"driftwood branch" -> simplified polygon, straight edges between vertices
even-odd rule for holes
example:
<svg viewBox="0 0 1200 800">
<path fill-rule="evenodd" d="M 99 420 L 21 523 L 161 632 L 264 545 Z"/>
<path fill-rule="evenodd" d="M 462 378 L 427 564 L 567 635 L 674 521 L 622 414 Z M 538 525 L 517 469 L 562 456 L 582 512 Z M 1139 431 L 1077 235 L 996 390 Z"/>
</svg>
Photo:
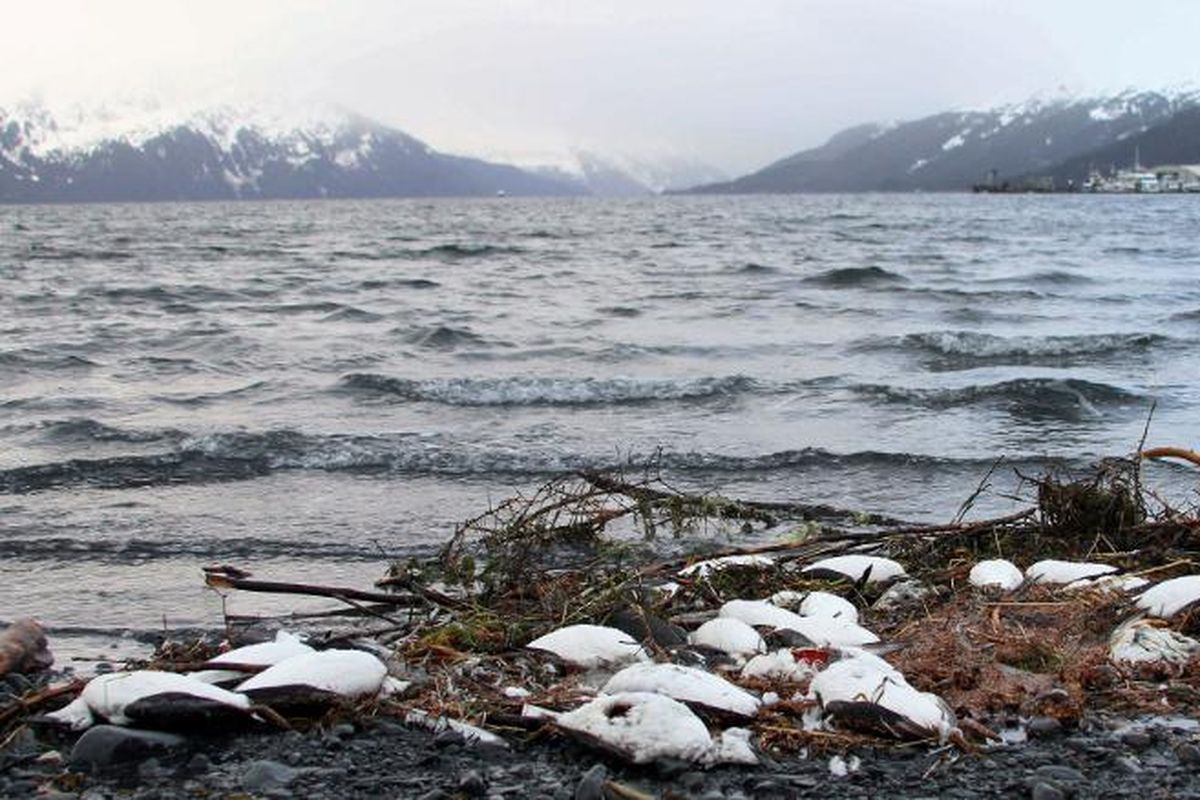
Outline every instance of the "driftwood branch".
<svg viewBox="0 0 1200 800">
<path fill-rule="evenodd" d="M 236 577 L 222 571 L 205 570 L 205 581 L 208 586 L 215 589 L 232 589 L 251 592 L 300 595 L 331 598 L 345 602 L 358 601 L 383 604 L 394 607 L 401 606 L 411 606 L 419 603 L 423 600 L 415 595 L 365 591 L 351 588 L 287 582 L 268 581 Z"/>
</svg>

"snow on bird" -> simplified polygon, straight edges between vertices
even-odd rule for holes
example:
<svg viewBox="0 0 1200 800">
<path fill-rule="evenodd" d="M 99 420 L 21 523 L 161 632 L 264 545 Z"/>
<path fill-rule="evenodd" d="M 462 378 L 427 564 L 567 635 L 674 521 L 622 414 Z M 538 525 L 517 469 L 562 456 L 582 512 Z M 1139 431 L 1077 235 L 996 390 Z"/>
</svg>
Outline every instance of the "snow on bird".
<svg viewBox="0 0 1200 800">
<path fill-rule="evenodd" d="M 904 568 L 896 561 L 883 557 L 860 555 L 846 555 L 823 559 L 805 567 L 801 571 L 806 573 L 813 572 L 829 572 L 836 573 L 856 582 L 861 580 L 870 570 L 867 583 L 880 583 L 906 576 Z"/>
<path fill-rule="evenodd" d="M 1006 591 L 1012 591 L 1018 587 L 1024 582 L 1025 576 L 1016 565 L 1006 559 L 991 559 L 978 562 L 972 568 L 969 574 L 969 581 L 972 586 L 979 588 L 996 588 Z"/>
<path fill-rule="evenodd" d="M 745 690 L 716 675 L 700 669 L 672 664 L 645 663 L 628 666 L 611 677 L 601 690 L 607 694 L 649 692 L 664 695 L 678 701 L 729 714 L 745 717 L 756 716 L 761 701 Z"/>
<path fill-rule="evenodd" d="M 1200 575 L 1188 575 L 1166 580 L 1156 585 L 1139 596 L 1136 602 L 1137 606 L 1153 616 L 1164 618 L 1169 618 L 1186 607 L 1200 600 Z"/>
<path fill-rule="evenodd" d="M 1117 568 L 1108 564 L 1081 562 L 1073 562 L 1050 559 L 1037 562 L 1028 567 L 1025 574 L 1028 579 L 1036 583 L 1049 584 L 1068 584 L 1082 579 L 1091 578 L 1115 572 Z"/>
<path fill-rule="evenodd" d="M 608 665 L 620 665 L 635 661 L 648 661 L 649 657 L 639 643 L 625 632 L 612 627 L 584 624 L 577 624 L 555 630 L 527 644 L 525 648 L 550 652 L 565 662 L 587 669 Z"/>
</svg>

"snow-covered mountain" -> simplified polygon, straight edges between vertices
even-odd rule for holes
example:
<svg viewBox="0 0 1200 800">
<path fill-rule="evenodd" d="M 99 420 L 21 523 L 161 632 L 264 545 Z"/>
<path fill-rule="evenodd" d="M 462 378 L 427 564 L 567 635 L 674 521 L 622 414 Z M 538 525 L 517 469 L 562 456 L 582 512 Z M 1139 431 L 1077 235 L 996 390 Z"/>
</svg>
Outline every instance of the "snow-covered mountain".
<svg viewBox="0 0 1200 800">
<path fill-rule="evenodd" d="M 441 153 L 413 137 L 360 116 L 330 108 L 311 109 L 300 114 L 256 106 L 182 110 L 149 103 L 135 106 L 51 109 L 26 102 L 0 111 L 0 200 L 7 202 L 479 195 L 548 195 L 584 193 L 578 184 L 500 164 Z"/>
<path fill-rule="evenodd" d="M 1128 150 L 1118 165 L 1131 164 L 1138 138 L 1147 137 L 1158 143 L 1157 152 L 1141 152 L 1143 163 L 1200 162 L 1200 128 L 1185 122 L 1200 105 L 1200 91 L 1188 87 L 1169 91 L 1127 91 L 1105 96 L 1053 96 L 988 109 L 950 111 L 904 123 L 862 125 L 842 131 L 822 146 L 792 155 L 736 180 L 699 186 L 692 190 L 699 193 L 960 190 L 985 180 L 992 171 L 1000 178 L 1048 175 L 1061 182 L 1082 179 L 1094 154 L 1097 165 L 1109 166 L 1109 159 Z M 1170 124 L 1177 147 L 1161 147 L 1165 138 L 1151 133 Z"/>
<path fill-rule="evenodd" d="M 645 157 L 603 154 L 581 149 L 572 149 L 550 159 L 551 163 L 539 163 L 537 158 L 525 160 L 530 163 L 527 168 L 539 174 L 575 184 L 590 194 L 611 197 L 643 196 L 675 191 L 699 184 L 728 180 L 728 175 L 718 168 L 696 159 L 679 156 Z"/>
</svg>

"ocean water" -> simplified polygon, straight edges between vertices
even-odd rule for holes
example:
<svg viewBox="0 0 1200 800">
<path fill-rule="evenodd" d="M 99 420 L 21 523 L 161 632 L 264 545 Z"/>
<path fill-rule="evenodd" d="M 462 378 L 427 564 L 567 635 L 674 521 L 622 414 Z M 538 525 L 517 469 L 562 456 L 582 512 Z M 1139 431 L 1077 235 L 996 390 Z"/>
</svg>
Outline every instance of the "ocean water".
<svg viewBox="0 0 1200 800">
<path fill-rule="evenodd" d="M 1070 470 L 1135 448 L 1153 404 L 1150 444 L 1195 445 L 1200 404 L 1200 205 L 1193 196 L 851 196 L 526 200 L 519 199 L 0 207 L 0 620 L 36 615 L 63 638 L 94 642 L 125 631 L 221 625 L 222 599 L 202 586 L 201 565 L 231 562 L 264 577 L 369 586 L 395 557 L 431 551 L 465 518 L 564 469 L 653 463 L 673 483 L 692 489 L 882 512 L 914 521 L 948 521 L 999 456 L 1005 458 L 972 514 L 1004 513 L 1021 505 L 1019 478 L 1054 466 Z M 1147 478 L 1178 506 L 1193 502 L 1197 472 L 1181 466 L 1154 466 Z M 291 608 L 294 600 L 234 595 L 227 610 L 243 613 Z"/>
</svg>

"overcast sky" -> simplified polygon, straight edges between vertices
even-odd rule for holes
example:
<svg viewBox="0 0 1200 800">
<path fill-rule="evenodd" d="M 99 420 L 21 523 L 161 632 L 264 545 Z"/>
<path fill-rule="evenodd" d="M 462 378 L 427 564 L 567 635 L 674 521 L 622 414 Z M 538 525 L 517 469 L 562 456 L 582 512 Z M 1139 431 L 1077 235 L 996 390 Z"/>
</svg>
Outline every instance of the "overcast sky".
<svg viewBox="0 0 1200 800">
<path fill-rule="evenodd" d="M 986 106 L 1056 89 L 1099 90 L 1133 85 L 1151 88 L 1200 80 L 1195 44 L 1200 27 L 1200 0 L 712 0 L 92 0 L 6 2 L 0 20 L 5 29 L 0 55 L 0 105 L 38 95 L 52 102 L 149 93 L 190 103 L 250 94 L 333 101 L 410 132 L 441 150 L 535 161 L 575 147 L 642 155 L 675 153 L 696 156 L 737 174 L 822 141 L 842 127 L 863 121 L 913 118 L 952 107 Z"/>
</svg>

